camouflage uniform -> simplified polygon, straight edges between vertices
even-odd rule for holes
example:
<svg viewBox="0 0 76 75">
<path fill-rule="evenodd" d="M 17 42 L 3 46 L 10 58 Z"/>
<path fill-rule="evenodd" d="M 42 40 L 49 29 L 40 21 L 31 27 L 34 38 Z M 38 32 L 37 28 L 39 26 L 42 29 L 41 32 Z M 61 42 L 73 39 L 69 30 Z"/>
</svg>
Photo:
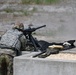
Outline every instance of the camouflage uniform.
<svg viewBox="0 0 76 75">
<path fill-rule="evenodd" d="M 1 74 L 0 75 L 13 75 L 13 66 L 12 68 L 13 62 L 13 57 L 18 56 L 16 55 L 20 55 L 21 51 L 21 50 L 25 50 L 26 44 L 26 39 L 22 32 L 21 32 L 16 29 L 10 29 L 12 30 L 8 30 L 1 38 L 0 43 L 0 69 L 1 73 L 0 71 Z M 3 65 L 4 65 L 4 66 L 3 67 Z"/>
<path fill-rule="evenodd" d="M 5 51 L 5 53 L 2 52 L 0 53 L 0 75 L 13 75 L 13 58 L 15 55 L 14 51 L 11 51 L 11 49 L 2 49 L 3 51 Z M 5 50 L 7 50 L 5 51 Z M 8 51 L 6 52 L 6 51 Z M 7 52 L 9 52 L 7 53 Z"/>
</svg>

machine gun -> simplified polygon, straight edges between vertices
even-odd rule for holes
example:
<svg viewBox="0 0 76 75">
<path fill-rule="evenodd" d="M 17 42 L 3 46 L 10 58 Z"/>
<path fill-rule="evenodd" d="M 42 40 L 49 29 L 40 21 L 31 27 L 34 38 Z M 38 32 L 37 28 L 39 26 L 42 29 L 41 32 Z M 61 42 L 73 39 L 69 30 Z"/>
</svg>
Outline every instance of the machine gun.
<svg viewBox="0 0 76 75">
<path fill-rule="evenodd" d="M 27 46 L 29 46 L 30 48 L 31 44 L 34 48 L 33 51 L 39 51 L 38 54 L 37 54 L 32 57 L 37 57 L 37 56 L 41 58 L 44 58 L 50 55 L 51 54 L 55 54 L 60 52 L 60 51 L 71 49 L 76 47 L 74 44 L 74 43 L 76 40 L 69 40 L 62 43 L 56 43 L 54 42 L 50 43 L 46 41 L 42 40 L 39 41 L 32 36 L 32 32 L 36 31 L 36 30 L 46 26 L 46 25 L 41 26 L 36 28 L 31 28 L 32 25 L 29 25 L 28 29 L 23 30 L 19 29 L 18 30 L 23 32 L 23 33 L 27 39 L 28 41 Z M 54 50 L 47 49 L 48 47 L 51 48 L 49 47 L 53 47 L 53 48 Z M 59 49 L 54 49 L 54 48 L 58 48 L 61 47 L 61 50 Z M 26 50 L 27 50 L 27 49 L 26 48 Z M 43 53 L 44 53 L 44 54 L 43 55 Z"/>
<path fill-rule="evenodd" d="M 42 47 L 38 40 L 32 36 L 32 32 L 36 31 L 36 30 L 47 26 L 45 25 L 44 25 L 34 28 L 30 27 L 33 25 L 31 25 L 30 24 L 28 28 L 23 30 L 21 29 L 15 28 L 17 29 L 22 32 L 23 32 L 23 33 L 28 41 L 27 43 L 27 47 L 28 46 L 32 45 L 34 48 L 33 52 L 34 51 L 43 51 Z"/>
</svg>

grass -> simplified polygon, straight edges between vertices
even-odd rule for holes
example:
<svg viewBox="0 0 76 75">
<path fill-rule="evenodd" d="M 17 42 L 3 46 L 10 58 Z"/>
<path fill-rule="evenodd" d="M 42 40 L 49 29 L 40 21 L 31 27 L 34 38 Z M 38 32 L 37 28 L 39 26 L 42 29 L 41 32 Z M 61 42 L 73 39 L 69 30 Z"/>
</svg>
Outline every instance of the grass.
<svg viewBox="0 0 76 75">
<path fill-rule="evenodd" d="M 30 15 L 30 12 L 26 11 L 23 11 L 23 14 L 26 16 Z"/>
<path fill-rule="evenodd" d="M 58 3 L 60 1 L 58 0 L 21 0 L 22 2 L 22 4 L 49 4 Z"/>
<path fill-rule="evenodd" d="M 27 16 L 31 13 L 29 11 L 25 10 L 26 11 L 22 10 L 14 10 L 10 8 L 7 8 L 2 11 L 5 11 L 7 13 L 9 13 L 20 12 L 24 14 L 26 16 Z M 16 15 L 15 13 L 14 15 Z"/>
<path fill-rule="evenodd" d="M 8 13 L 12 13 L 14 11 L 12 9 L 8 8 L 4 9 L 4 11 Z"/>
</svg>

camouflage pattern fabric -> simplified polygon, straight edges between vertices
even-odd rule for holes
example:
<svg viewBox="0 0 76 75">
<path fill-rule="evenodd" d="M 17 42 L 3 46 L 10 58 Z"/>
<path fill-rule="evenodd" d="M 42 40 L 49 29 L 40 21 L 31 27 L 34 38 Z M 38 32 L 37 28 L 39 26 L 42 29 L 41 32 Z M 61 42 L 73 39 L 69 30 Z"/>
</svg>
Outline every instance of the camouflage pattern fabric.
<svg viewBox="0 0 76 75">
<path fill-rule="evenodd" d="M 12 30 L 9 30 L 3 35 L 1 39 L 0 44 L 7 45 L 5 46 L 10 47 L 13 48 L 11 47 L 15 48 L 14 47 L 19 50 L 20 50 L 20 44 L 19 37 L 20 37 L 22 33 L 15 29 L 10 29 Z M 17 43 L 17 47 L 16 45 Z"/>
<path fill-rule="evenodd" d="M 9 30 L 3 35 L 2 36 L 0 40 L 0 75 L 13 75 L 13 57 L 17 56 L 17 54 L 20 55 L 22 50 L 27 50 L 25 49 L 27 41 L 25 37 L 22 32 L 17 30 L 16 28 L 24 29 L 24 27 L 23 23 L 17 22 L 13 28 Z"/>
<path fill-rule="evenodd" d="M 26 44 L 27 42 L 25 37 L 22 32 L 21 32 L 16 29 L 11 29 L 9 30 L 2 36 L 0 41 L 0 45 L 3 45 L 9 48 L 14 48 L 18 50 L 25 50 Z"/>
<path fill-rule="evenodd" d="M 0 75 L 13 75 L 13 56 L 14 58 L 16 54 L 15 53 L 15 52 L 10 49 L 0 49 Z"/>
<path fill-rule="evenodd" d="M 20 49 L 21 51 L 25 51 L 26 50 L 26 46 L 27 40 L 23 34 L 19 39 L 19 40 L 21 44 L 21 48 Z"/>
<path fill-rule="evenodd" d="M 25 36 L 23 36 L 22 32 L 19 31 L 15 29 L 10 29 L 12 30 L 8 30 L 1 38 L 0 43 L 0 75 L 13 75 L 13 57 L 17 56 L 16 55 L 16 51 L 15 50 L 17 50 L 19 52 L 24 49 L 25 49 L 26 45 L 26 40 Z M 5 47 L 4 46 L 7 48 L 2 48 L 1 46 Z M 14 50 L 11 49 L 14 48 L 16 49 Z"/>
</svg>

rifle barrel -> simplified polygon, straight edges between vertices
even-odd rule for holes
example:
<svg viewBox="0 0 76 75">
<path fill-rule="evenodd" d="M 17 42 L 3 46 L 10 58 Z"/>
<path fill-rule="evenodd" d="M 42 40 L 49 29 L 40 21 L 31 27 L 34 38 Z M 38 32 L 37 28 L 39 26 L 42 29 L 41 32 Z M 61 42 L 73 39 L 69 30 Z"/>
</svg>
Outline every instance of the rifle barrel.
<svg viewBox="0 0 76 75">
<path fill-rule="evenodd" d="M 24 30 L 17 28 L 15 29 L 19 29 L 18 30 L 23 32 L 24 34 L 28 34 L 34 32 L 34 31 L 43 27 L 46 27 L 46 25 L 41 26 L 36 28 L 32 28 L 28 29 L 30 28 Z"/>
<path fill-rule="evenodd" d="M 42 27 L 46 27 L 46 25 L 45 25 L 35 28 L 36 30 L 42 28 Z"/>
</svg>

